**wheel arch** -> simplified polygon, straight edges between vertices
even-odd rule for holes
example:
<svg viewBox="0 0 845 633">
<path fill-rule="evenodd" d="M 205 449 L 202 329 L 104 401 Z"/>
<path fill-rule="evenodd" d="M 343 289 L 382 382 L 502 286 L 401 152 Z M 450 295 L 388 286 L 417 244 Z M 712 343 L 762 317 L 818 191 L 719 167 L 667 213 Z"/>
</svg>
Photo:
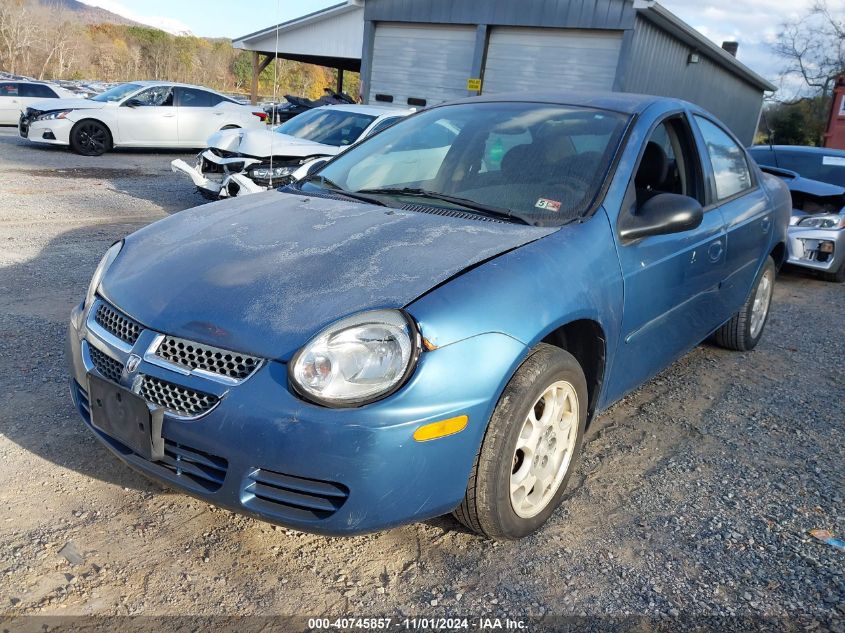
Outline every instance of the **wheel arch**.
<svg viewBox="0 0 845 633">
<path fill-rule="evenodd" d="M 557 327 L 546 334 L 539 342 L 550 344 L 566 351 L 573 355 L 580 365 L 584 372 L 587 383 L 589 397 L 587 423 L 589 425 L 593 418 L 598 405 L 605 376 L 607 353 L 607 340 L 602 326 L 596 320 L 584 318 L 571 321 Z"/>
<path fill-rule="evenodd" d="M 69 142 L 71 139 L 76 129 L 83 123 L 91 121 L 95 122 L 106 128 L 110 138 L 112 147 L 115 145 L 115 135 L 111 126 L 104 120 L 88 115 L 74 122 L 69 135 Z"/>
<path fill-rule="evenodd" d="M 775 244 L 770 253 L 770 255 L 773 259 L 775 264 L 776 270 L 780 270 L 787 258 L 787 248 L 786 243 L 781 241 Z"/>
</svg>

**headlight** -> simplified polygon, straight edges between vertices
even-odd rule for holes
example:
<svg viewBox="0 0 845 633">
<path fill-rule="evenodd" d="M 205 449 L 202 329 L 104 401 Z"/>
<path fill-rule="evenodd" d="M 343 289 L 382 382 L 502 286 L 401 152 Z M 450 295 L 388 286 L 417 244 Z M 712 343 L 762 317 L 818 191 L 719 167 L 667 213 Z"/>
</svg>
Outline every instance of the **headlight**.
<svg viewBox="0 0 845 633">
<path fill-rule="evenodd" d="M 37 116 L 35 120 L 41 121 L 46 120 L 64 119 L 72 110 L 64 110 L 62 111 L 58 111 L 50 112 Z"/>
<path fill-rule="evenodd" d="M 831 229 L 845 227 L 845 215 L 832 215 L 817 215 L 805 217 L 801 219 L 797 222 L 797 226 L 808 228 Z"/>
<path fill-rule="evenodd" d="M 289 367 L 290 380 L 295 389 L 307 398 L 320 404 L 338 407 L 358 406 L 386 397 L 401 386 L 413 370 L 420 351 L 419 336 L 416 327 L 408 315 L 398 310 L 377 310 L 362 313 L 345 318 L 324 329 L 295 355 Z"/>
<path fill-rule="evenodd" d="M 298 165 L 288 166 L 275 166 L 271 168 L 269 165 L 260 165 L 249 170 L 249 175 L 253 178 L 261 180 L 268 180 L 285 177 L 291 175 L 298 167 Z"/>
<path fill-rule="evenodd" d="M 91 279 L 86 296 L 85 305 L 85 310 L 92 305 L 94 297 L 105 274 L 118 255 L 123 245 L 123 241 L 121 240 L 110 247 L 100 261 Z"/>
</svg>

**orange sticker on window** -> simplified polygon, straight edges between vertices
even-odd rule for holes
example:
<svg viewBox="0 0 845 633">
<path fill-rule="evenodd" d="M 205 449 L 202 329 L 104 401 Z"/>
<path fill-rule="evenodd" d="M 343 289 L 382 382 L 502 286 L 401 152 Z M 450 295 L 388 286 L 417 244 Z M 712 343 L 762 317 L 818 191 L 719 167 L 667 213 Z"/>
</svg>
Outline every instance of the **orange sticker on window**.
<svg viewBox="0 0 845 633">
<path fill-rule="evenodd" d="M 549 211 L 556 212 L 560 210 L 561 202 L 554 200 L 541 198 L 536 202 L 535 207 L 537 208 Z"/>
</svg>

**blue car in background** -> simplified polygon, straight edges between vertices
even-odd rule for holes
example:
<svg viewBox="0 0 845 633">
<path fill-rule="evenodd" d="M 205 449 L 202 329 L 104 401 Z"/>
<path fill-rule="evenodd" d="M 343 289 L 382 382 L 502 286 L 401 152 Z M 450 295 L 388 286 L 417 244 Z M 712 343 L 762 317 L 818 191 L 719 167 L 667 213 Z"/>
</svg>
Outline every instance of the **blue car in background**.
<svg viewBox="0 0 845 633">
<path fill-rule="evenodd" d="M 752 350 L 766 326 L 776 269 L 785 259 L 790 194 L 780 179 L 763 174 L 736 138 L 708 113 L 680 100 L 623 94 L 584 96 L 551 94 L 481 97 L 425 109 L 342 153 L 286 189 L 214 203 L 161 220 L 112 245 L 97 268 L 85 298 L 72 312 L 67 340 L 73 400 L 86 424 L 113 453 L 144 474 L 222 507 L 296 529 L 327 534 L 355 534 L 452 512 L 465 526 L 492 539 L 518 539 L 538 529 L 555 510 L 577 463 L 585 428 L 594 416 L 708 337 L 729 349 Z"/>
<path fill-rule="evenodd" d="M 764 171 L 782 178 L 790 190 L 793 203 L 793 212 L 789 230 L 788 251 L 788 264 L 817 272 L 824 280 L 841 283 L 845 282 L 845 151 L 827 148 L 799 146 L 762 145 L 749 148 L 749 152 Z"/>
</svg>

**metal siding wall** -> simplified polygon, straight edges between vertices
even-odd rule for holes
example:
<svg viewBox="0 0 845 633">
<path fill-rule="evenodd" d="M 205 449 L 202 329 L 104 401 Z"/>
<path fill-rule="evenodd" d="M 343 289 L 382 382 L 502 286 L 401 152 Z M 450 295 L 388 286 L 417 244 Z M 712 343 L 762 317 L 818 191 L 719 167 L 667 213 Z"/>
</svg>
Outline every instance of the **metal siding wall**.
<svg viewBox="0 0 845 633">
<path fill-rule="evenodd" d="M 574 28 L 621 29 L 631 28 L 634 22 L 633 0 L 529 0 L 525 1 L 505 0 L 368 0 L 365 4 L 365 19 L 374 21 L 442 23 L 449 24 L 474 24 Z"/>
<path fill-rule="evenodd" d="M 637 18 L 630 54 L 621 83 L 623 91 L 681 98 L 707 109 L 721 120 L 745 143 L 749 145 L 753 142 L 763 97 L 762 91 L 717 65 L 701 54 L 699 64 L 688 64 L 687 59 L 693 50 L 644 18 Z"/>
</svg>

